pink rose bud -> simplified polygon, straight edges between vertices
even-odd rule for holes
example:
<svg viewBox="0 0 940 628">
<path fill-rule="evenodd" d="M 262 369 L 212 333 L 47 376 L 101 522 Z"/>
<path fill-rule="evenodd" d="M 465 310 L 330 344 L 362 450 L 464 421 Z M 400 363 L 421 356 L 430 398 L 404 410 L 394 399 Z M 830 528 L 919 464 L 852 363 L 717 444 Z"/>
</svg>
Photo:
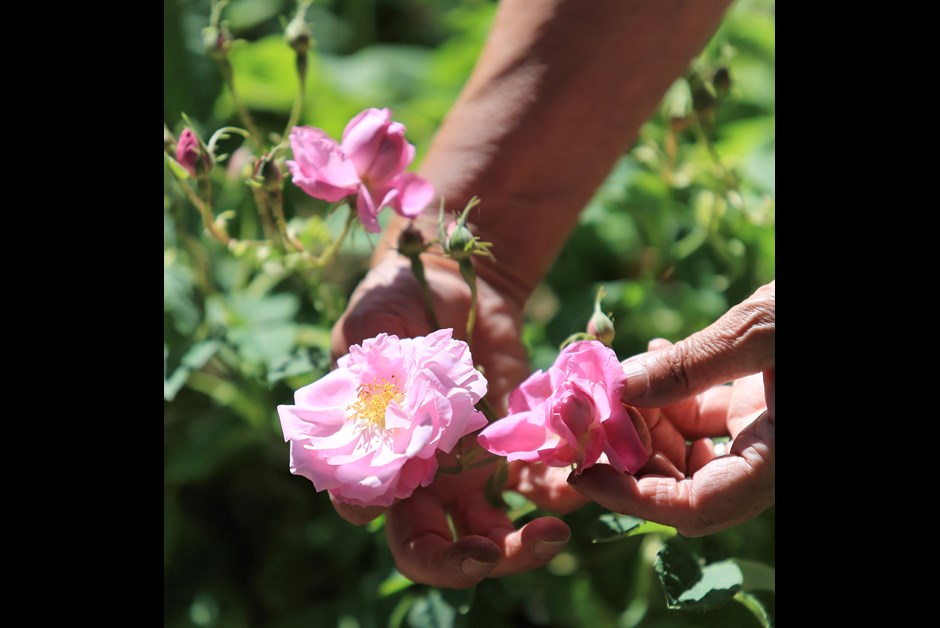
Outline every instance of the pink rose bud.
<svg viewBox="0 0 940 628">
<path fill-rule="evenodd" d="M 290 46 L 295 50 L 298 55 L 305 55 L 309 49 L 312 41 L 311 33 L 305 18 L 306 9 L 306 5 L 301 5 L 296 15 L 288 24 L 285 30 L 285 38 Z"/>
<path fill-rule="evenodd" d="M 232 39 L 232 35 L 224 24 L 220 26 L 211 25 L 203 29 L 203 46 L 206 53 L 212 58 L 217 61 L 221 61 L 226 58 L 231 47 Z"/>
<path fill-rule="evenodd" d="M 423 234 L 416 228 L 409 223 L 408 227 L 401 231 L 398 241 L 398 252 L 409 258 L 414 258 L 425 252 L 428 248 L 428 244 L 424 242 Z"/>
<path fill-rule="evenodd" d="M 613 322 L 608 316 L 597 308 L 588 323 L 587 328 L 587 332 L 601 342 L 606 346 L 610 347 L 615 337 L 615 330 Z"/>
<path fill-rule="evenodd" d="M 474 236 L 466 226 L 457 222 L 452 222 L 447 228 L 446 233 L 447 237 L 445 242 L 442 245 L 446 254 L 457 260 L 468 259 L 473 253 L 473 248 Z"/>
<path fill-rule="evenodd" d="M 727 94 L 731 87 L 731 79 L 729 71 L 726 67 L 722 66 L 715 72 L 712 78 L 712 83 L 715 89 L 716 93 L 720 96 Z"/>
<path fill-rule="evenodd" d="M 606 295 L 606 291 L 602 285 L 598 291 L 594 307 L 594 312 L 587 326 L 587 333 L 593 336 L 607 347 L 611 346 L 615 336 L 615 330 L 613 322 L 601 309 L 601 303 Z"/>
<path fill-rule="evenodd" d="M 177 144 L 176 155 L 176 161 L 181 165 L 193 176 L 197 176 L 197 168 L 204 168 L 208 170 L 210 165 L 208 159 L 203 153 L 198 139 L 193 131 L 186 127 L 181 134 Z"/>
</svg>

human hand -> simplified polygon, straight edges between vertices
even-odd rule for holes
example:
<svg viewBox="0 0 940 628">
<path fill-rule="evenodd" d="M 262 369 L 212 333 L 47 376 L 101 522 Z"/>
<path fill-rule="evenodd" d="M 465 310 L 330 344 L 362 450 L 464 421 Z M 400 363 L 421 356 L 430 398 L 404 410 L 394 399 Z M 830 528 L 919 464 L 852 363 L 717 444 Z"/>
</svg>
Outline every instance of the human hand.
<svg viewBox="0 0 940 628">
<path fill-rule="evenodd" d="M 629 379 L 624 401 L 640 408 L 649 429 L 654 454 L 647 465 L 635 476 L 615 473 L 608 465 L 595 465 L 579 477 L 572 475 L 568 483 L 608 509 L 674 526 L 684 536 L 698 536 L 722 530 L 755 516 L 774 503 L 775 464 L 775 282 L 769 283 L 709 327 L 674 345 L 662 339 L 650 342 L 649 352 L 623 362 Z M 733 439 L 727 455 L 719 455 L 710 437 L 729 436 Z M 719 385 L 735 379 L 732 387 Z"/>
<path fill-rule="evenodd" d="M 493 462 L 458 474 L 440 473 L 433 483 L 387 509 L 386 528 L 389 544 L 399 570 L 415 582 L 451 588 L 463 588 L 475 585 L 484 577 L 505 575 L 540 567 L 560 551 L 571 535 L 565 523 L 553 517 L 542 517 L 517 530 L 501 508 L 493 508 L 484 497 L 485 484 L 499 461 L 473 443 L 474 462 Z M 332 345 L 335 358 L 348 352 L 349 346 L 385 331 L 404 337 L 424 336 L 431 331 L 422 294 L 405 258 L 391 253 L 374 267 L 354 292 L 347 310 L 333 329 Z M 529 375 L 528 358 L 519 338 L 521 327 L 521 305 L 491 286 L 483 273 L 478 278 L 478 316 L 471 346 L 475 363 L 482 365 L 489 384 L 487 398 L 499 416 L 505 414 L 505 401 L 510 391 Z M 567 485 L 565 471 L 513 462 L 506 488 L 518 491 L 548 511 L 564 513 L 583 505 L 587 500 Z M 463 337 L 469 309 L 469 290 L 451 260 L 429 257 L 425 262 L 426 275 L 433 294 L 436 315 L 442 326 L 454 328 L 456 337 Z M 333 502 L 338 514 L 354 524 L 365 524 L 386 510 L 379 507 L 360 507 Z M 441 468 L 456 466 L 455 454 L 438 456 Z M 460 538 L 454 542 L 446 518 L 450 514 Z"/>
</svg>

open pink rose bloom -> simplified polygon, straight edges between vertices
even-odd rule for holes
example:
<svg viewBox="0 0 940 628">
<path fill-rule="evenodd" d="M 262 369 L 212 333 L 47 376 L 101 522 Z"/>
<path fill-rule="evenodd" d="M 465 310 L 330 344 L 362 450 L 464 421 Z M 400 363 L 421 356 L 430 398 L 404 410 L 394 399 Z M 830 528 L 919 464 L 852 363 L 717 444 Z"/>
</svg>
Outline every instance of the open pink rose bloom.
<svg viewBox="0 0 940 628">
<path fill-rule="evenodd" d="M 286 162 L 294 183 L 311 196 L 331 202 L 356 194 L 359 217 L 366 230 L 375 233 L 381 230 L 376 216 L 387 206 L 404 217 L 415 217 L 431 202 L 434 192 L 430 183 L 416 174 L 404 171 L 415 157 L 415 147 L 405 140 L 405 126 L 391 120 L 390 110 L 370 108 L 360 113 L 347 124 L 340 145 L 321 129 L 310 127 L 295 127 L 289 136 L 294 158 Z"/>
<path fill-rule="evenodd" d="M 548 372 L 537 371 L 518 387 L 509 397 L 509 416 L 491 424 L 478 436 L 478 443 L 492 453 L 507 457 L 508 461 L 523 460 L 559 467 L 576 464 L 581 471 L 595 464 L 603 452 L 611 466 L 619 472 L 635 473 L 646 464 L 649 456 L 627 411 L 619 400 L 627 379 L 615 353 L 598 341 L 582 341 L 573 343 L 564 349 Z"/>
<path fill-rule="evenodd" d="M 437 451 L 450 452 L 460 438 L 485 426 L 486 418 L 473 407 L 487 392 L 487 381 L 474 367 L 467 343 L 452 338 L 452 329 L 443 329 L 423 337 L 403 339 L 384 333 L 351 347 L 349 354 L 339 359 L 337 369 L 295 393 L 295 405 L 277 406 L 285 440 L 290 441 L 290 472 L 310 478 L 317 491 L 328 490 L 337 501 L 358 505 L 390 506 L 396 499 L 408 498 L 418 486 L 426 486 L 434 479 L 438 466 L 436 459 Z"/>
</svg>

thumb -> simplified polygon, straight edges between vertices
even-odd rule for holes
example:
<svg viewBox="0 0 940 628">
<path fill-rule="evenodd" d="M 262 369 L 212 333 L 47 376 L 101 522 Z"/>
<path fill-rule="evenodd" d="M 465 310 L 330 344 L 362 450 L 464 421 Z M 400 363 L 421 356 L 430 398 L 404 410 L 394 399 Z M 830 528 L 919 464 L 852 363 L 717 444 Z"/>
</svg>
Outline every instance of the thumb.
<svg viewBox="0 0 940 628">
<path fill-rule="evenodd" d="M 629 404 L 642 407 L 660 407 L 672 404 L 714 386 L 775 367 L 775 280 L 757 290 L 752 296 L 730 310 L 717 321 L 705 329 L 669 347 L 634 356 L 622 364 L 628 379 L 622 400 Z"/>
</svg>

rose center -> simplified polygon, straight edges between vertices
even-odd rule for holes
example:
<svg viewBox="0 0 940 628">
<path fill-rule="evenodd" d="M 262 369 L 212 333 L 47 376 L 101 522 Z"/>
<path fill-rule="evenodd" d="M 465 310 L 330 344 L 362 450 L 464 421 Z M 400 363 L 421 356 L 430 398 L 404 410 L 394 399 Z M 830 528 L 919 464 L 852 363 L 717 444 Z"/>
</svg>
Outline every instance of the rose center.
<svg viewBox="0 0 940 628">
<path fill-rule="evenodd" d="M 357 400 L 347 406 L 348 419 L 366 422 L 367 426 L 385 430 L 385 416 L 388 405 L 393 400 L 399 403 L 403 400 L 404 396 L 399 390 L 397 384 L 397 378 L 393 377 L 391 381 L 387 379 L 374 379 L 371 384 L 364 384 L 359 386 Z"/>
</svg>

